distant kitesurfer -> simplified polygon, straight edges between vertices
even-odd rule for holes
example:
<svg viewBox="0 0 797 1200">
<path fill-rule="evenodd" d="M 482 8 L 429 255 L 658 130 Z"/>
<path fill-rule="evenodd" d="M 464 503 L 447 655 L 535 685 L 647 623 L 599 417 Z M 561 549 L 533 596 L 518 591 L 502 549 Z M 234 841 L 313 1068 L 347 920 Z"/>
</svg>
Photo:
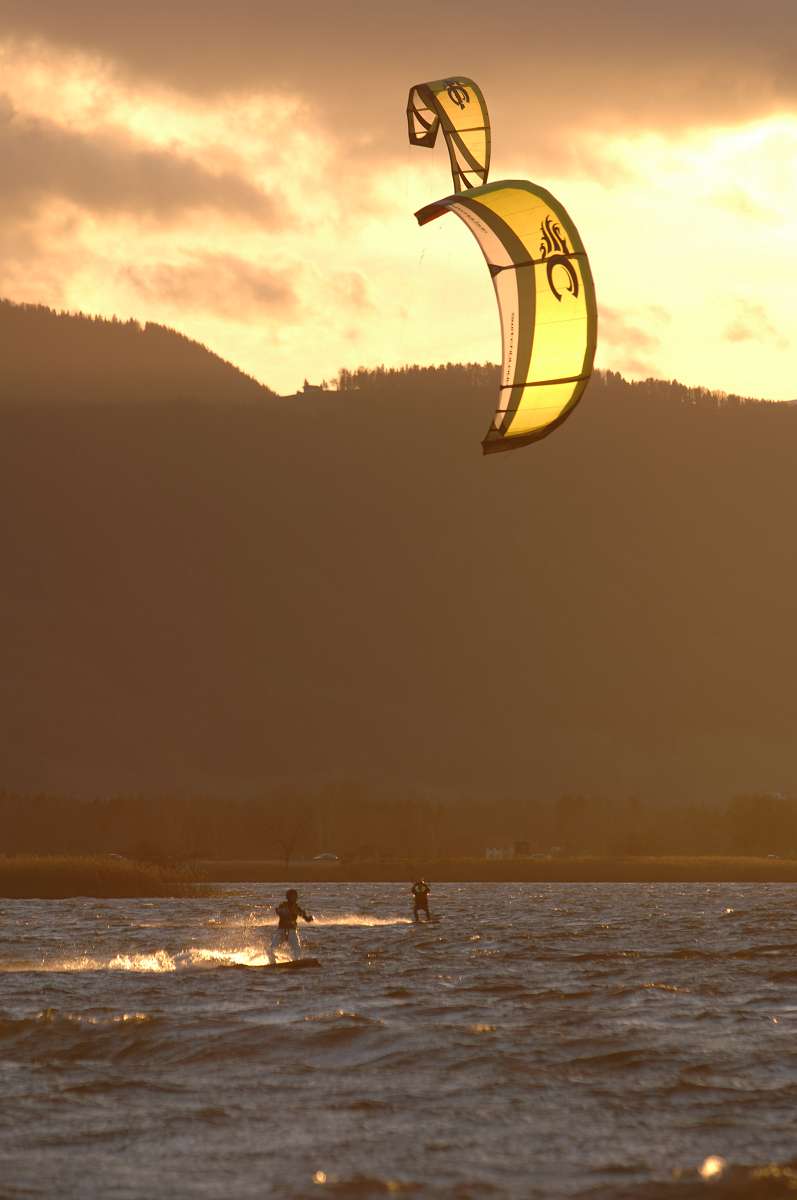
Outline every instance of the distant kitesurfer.
<svg viewBox="0 0 797 1200">
<path fill-rule="evenodd" d="M 297 928 L 298 917 L 302 917 L 304 921 L 311 922 L 314 917 L 298 904 L 298 894 L 296 890 L 291 888 L 286 891 L 286 899 L 275 908 L 278 918 L 278 927 L 272 938 L 268 956 L 270 962 L 275 963 L 275 950 L 287 944 L 291 949 L 292 958 L 296 959 L 301 958 L 301 943 Z"/>
<path fill-rule="evenodd" d="M 428 904 L 428 899 L 431 889 L 425 880 L 421 879 L 413 884 L 411 891 L 413 899 L 413 905 L 414 921 L 419 922 L 421 912 L 425 913 L 426 921 L 430 920 L 430 916 Z"/>
</svg>

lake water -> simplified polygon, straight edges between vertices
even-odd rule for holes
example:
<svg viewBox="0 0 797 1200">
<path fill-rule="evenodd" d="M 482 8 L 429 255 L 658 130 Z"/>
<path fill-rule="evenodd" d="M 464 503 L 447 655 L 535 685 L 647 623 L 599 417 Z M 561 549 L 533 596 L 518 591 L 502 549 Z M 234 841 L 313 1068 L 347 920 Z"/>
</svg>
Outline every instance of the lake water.
<svg viewBox="0 0 797 1200">
<path fill-rule="evenodd" d="M 299 896 L 318 919 L 303 932 L 306 952 L 321 959 L 322 969 L 291 972 L 226 970 L 224 963 L 262 963 L 282 887 L 225 884 L 223 897 L 203 900 L 0 901 L 0 1196 L 5 1197 L 378 1197 L 653 1197 L 790 1196 L 787 1163 L 797 1155 L 797 887 L 786 885 L 433 884 L 432 905 L 441 922 L 420 927 L 410 924 L 407 889 L 393 884 L 304 885 Z M 708 1183 L 696 1172 L 713 1155 L 729 1164 Z M 753 1167 L 780 1163 L 754 1183 Z"/>
</svg>

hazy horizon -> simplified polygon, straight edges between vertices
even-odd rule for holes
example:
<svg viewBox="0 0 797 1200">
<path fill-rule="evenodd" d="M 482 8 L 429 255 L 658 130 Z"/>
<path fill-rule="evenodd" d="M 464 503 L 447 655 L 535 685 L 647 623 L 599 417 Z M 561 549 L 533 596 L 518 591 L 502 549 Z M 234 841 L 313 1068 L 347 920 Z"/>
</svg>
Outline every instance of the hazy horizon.
<svg viewBox="0 0 797 1200">
<path fill-rule="evenodd" d="M 794 949 L 797 942 L 797 551 L 797 366 L 793 261 L 797 253 L 797 6 L 794 0 L 575 0 L 556 8 L 525 0 L 439 0 L 423 9 L 355 0 L 306 0 L 301 6 L 238 0 L 0 0 L 0 1038 L 3 1056 L 2 1193 L 78 1197 L 481 1197 L 630 1200 L 779 1193 L 794 1183 Z"/>
</svg>

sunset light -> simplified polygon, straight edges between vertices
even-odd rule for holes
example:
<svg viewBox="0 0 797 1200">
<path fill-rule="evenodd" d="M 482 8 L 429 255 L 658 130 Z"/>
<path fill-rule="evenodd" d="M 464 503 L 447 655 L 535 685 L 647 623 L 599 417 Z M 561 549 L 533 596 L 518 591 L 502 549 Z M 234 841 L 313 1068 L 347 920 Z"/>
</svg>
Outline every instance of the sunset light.
<svg viewBox="0 0 797 1200">
<path fill-rule="evenodd" d="M 92 56 L 6 42 L 2 48 L 5 101 L 0 130 L 6 152 L 21 163 L 15 239 L 7 228 L 0 258 L 0 291 L 11 298 L 168 324 L 199 340 L 279 391 L 296 390 L 296 351 L 303 348 L 302 373 L 333 379 L 340 367 L 455 360 L 464 339 L 474 359 L 498 361 L 500 351 L 489 286 L 476 251 L 461 228 L 417 228 L 411 213 L 446 191 L 436 154 L 406 148 L 400 95 L 395 98 L 395 129 L 368 156 L 336 126 L 326 127 L 323 107 L 289 92 L 227 92 L 208 101 L 148 82 L 135 84 Z M 797 118 L 786 112 L 760 120 L 662 130 L 574 129 L 565 174 L 550 147 L 518 129 L 497 139 L 494 155 L 503 178 L 529 178 L 566 197 L 590 253 L 599 287 L 600 327 L 597 364 L 635 378 L 654 376 L 775 399 L 794 398 L 797 351 L 790 315 L 790 259 L 797 251 Z M 93 184 L 78 186 L 63 156 L 78 153 L 91 167 Z M 25 181 L 24 164 L 37 145 L 48 147 L 49 168 Z M 458 303 L 450 304 L 453 277 Z"/>
<path fill-rule="evenodd" d="M 687 1200 L 796 1195 L 797 1007 L 797 326 L 797 0 L 569 0 L 566 5 L 448 0 L 417 6 L 360 0 L 0 0 L 0 1196 L 71 1200 L 377 1200 Z"/>
</svg>

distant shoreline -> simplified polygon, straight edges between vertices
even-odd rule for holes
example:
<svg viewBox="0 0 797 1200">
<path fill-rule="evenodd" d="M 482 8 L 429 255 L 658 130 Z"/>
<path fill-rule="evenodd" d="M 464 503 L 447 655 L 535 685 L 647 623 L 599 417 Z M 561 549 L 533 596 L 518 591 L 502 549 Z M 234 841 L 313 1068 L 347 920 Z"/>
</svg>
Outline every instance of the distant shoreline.
<svg viewBox="0 0 797 1200">
<path fill-rule="evenodd" d="M 164 866 L 108 855 L 84 856 L 32 856 L 0 857 L 0 899 L 133 898 L 163 897 L 204 898 L 219 893 L 214 885 L 251 883 L 404 884 L 423 876 L 434 883 L 534 884 L 707 883 L 797 883 L 797 859 L 777 859 L 746 857 L 653 857 L 611 858 L 586 857 L 500 860 L 460 859 L 379 862 L 296 862 L 288 865 L 278 860 L 204 860 L 181 866 Z"/>
<path fill-rule="evenodd" d="M 623 858 L 575 857 L 494 860 L 470 859 L 322 863 L 299 861 L 288 864 L 274 860 L 204 860 L 195 864 L 197 873 L 209 882 L 386 883 L 405 883 L 421 876 L 440 883 L 717 883 L 797 883 L 797 859 L 719 856 L 715 857 L 652 856 Z"/>
</svg>

